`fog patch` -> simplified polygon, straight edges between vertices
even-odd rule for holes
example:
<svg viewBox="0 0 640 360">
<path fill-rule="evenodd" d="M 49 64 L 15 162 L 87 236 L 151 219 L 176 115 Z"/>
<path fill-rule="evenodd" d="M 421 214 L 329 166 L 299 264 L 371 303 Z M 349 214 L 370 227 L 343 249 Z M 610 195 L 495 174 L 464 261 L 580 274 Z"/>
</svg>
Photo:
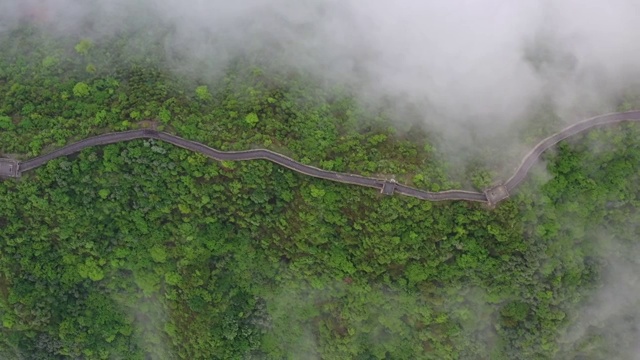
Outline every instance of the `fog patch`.
<svg viewBox="0 0 640 360">
<path fill-rule="evenodd" d="M 452 159 L 469 156 L 470 148 L 488 144 L 502 153 L 518 154 L 511 125 L 531 121 L 531 105 L 545 98 L 552 103 L 550 111 L 557 113 L 568 124 L 590 115 L 614 110 L 622 94 L 638 85 L 640 45 L 635 36 L 640 29 L 640 2 L 629 0 L 613 0 L 599 3 L 574 0 L 524 0 L 515 2 L 506 0 L 467 1 L 370 0 L 366 4 L 355 0 L 243 0 L 239 1 L 171 0 L 98 1 L 62 0 L 9 0 L 0 4 L 0 31 L 13 28 L 25 17 L 40 17 L 39 23 L 56 31 L 83 37 L 99 37 L 117 33 L 128 28 L 149 29 L 156 25 L 172 29 L 165 39 L 166 54 L 181 71 L 192 69 L 204 79 L 215 79 L 233 59 L 243 56 L 284 69 L 309 73 L 321 84 L 347 87 L 365 103 L 387 107 L 395 123 L 422 123 L 439 135 Z"/>
<path fill-rule="evenodd" d="M 132 339 L 137 343 L 138 347 L 147 353 L 159 358 L 169 358 L 173 352 L 173 350 L 167 340 L 169 335 L 165 332 L 166 326 L 171 322 L 164 305 L 161 300 L 155 296 L 144 296 L 140 294 L 112 294 L 113 298 L 127 318 L 133 328 Z"/>
<path fill-rule="evenodd" d="M 566 330 L 565 334 L 561 337 L 560 342 L 564 349 L 588 357 L 599 358 L 605 356 L 609 358 L 624 359 L 640 359 L 640 315 L 637 310 L 640 305 L 640 260 L 637 255 L 640 251 L 640 245 L 621 242 L 609 236 L 604 235 L 601 239 L 600 251 L 606 254 L 600 262 L 602 276 L 598 281 L 598 288 L 594 290 L 588 301 L 577 311 L 573 321 Z"/>
</svg>

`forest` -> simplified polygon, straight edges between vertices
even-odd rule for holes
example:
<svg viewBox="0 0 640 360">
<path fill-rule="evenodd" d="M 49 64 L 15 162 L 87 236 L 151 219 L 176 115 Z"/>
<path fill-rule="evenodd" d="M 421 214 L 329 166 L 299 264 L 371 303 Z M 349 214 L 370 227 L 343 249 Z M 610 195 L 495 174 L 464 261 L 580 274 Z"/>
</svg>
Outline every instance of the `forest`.
<svg viewBox="0 0 640 360">
<path fill-rule="evenodd" d="M 0 359 L 633 359 L 640 318 L 631 280 L 616 277 L 617 265 L 635 269 L 640 219 L 639 196 L 640 128 L 633 123 L 593 130 L 558 144 L 512 197 L 495 208 L 469 202 L 428 202 L 401 196 L 386 197 L 373 190 L 306 177 L 266 161 L 218 162 L 159 141 L 140 140 L 87 149 L 76 155 L 52 161 L 18 179 L 0 180 Z M 0 156 L 25 160 L 91 135 L 151 126 L 223 150 L 267 148 L 324 169 L 379 176 L 395 174 L 399 182 L 434 191 L 463 187 L 480 189 L 491 182 L 495 168 L 471 165 L 461 172 L 452 169 L 434 144 L 432 132 L 418 122 L 396 126 L 382 106 L 363 106 L 345 89 L 320 86 L 312 75 L 284 71 L 259 58 L 236 58 L 217 79 L 202 79 L 197 73 L 181 72 L 163 55 L 162 31 L 124 33 L 97 39 L 74 36 L 56 36 L 26 24 L 0 36 Z M 599 311 L 595 300 L 604 290 L 619 294 L 625 301 L 610 301 L 618 310 Z M 619 110 L 635 109 L 636 99 L 621 99 Z M 627 281 L 612 290 L 607 284 L 618 280 Z"/>
</svg>

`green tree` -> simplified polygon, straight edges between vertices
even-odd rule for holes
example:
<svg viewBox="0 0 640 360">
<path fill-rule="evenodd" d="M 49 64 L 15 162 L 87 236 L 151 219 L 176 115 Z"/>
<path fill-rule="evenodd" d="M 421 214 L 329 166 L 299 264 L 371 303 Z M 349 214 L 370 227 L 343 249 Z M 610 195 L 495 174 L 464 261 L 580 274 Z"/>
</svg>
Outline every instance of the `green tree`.
<svg viewBox="0 0 640 360">
<path fill-rule="evenodd" d="M 208 86 L 204 85 L 201 85 L 196 88 L 195 92 L 198 99 L 204 101 L 211 100 L 212 96 L 210 92 L 209 91 Z"/>
<path fill-rule="evenodd" d="M 259 121 L 258 115 L 252 112 L 247 115 L 246 114 L 245 121 L 248 125 L 249 124 L 250 127 L 255 127 L 256 125 Z"/>
<path fill-rule="evenodd" d="M 82 98 L 87 97 L 90 93 L 90 88 L 86 83 L 82 82 L 77 82 L 73 88 L 73 93 L 75 97 Z"/>
<path fill-rule="evenodd" d="M 84 38 L 86 39 L 82 39 L 77 43 L 74 48 L 77 53 L 83 56 L 87 56 L 89 52 L 94 46 L 94 42 L 90 39 Z"/>
</svg>

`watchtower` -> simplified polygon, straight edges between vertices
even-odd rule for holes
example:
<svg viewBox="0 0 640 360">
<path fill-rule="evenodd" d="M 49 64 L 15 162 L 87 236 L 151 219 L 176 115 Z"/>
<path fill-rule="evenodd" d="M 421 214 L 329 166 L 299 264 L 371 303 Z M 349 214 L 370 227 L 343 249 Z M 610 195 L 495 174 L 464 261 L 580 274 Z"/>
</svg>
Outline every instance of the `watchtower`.
<svg viewBox="0 0 640 360">
<path fill-rule="evenodd" d="M 4 158 L 0 158 L 0 177 L 4 177 L 6 178 L 10 177 L 15 178 L 20 176 L 19 168 L 19 164 L 17 160 L 10 159 Z"/>
<path fill-rule="evenodd" d="M 397 181 L 394 179 L 392 179 L 388 181 L 385 181 L 381 190 L 381 193 L 387 195 L 393 195 L 394 192 L 397 185 Z"/>
<path fill-rule="evenodd" d="M 490 205 L 494 205 L 503 200 L 507 199 L 510 195 L 507 189 L 504 185 L 498 185 L 491 188 L 486 189 L 484 192 Z"/>
</svg>

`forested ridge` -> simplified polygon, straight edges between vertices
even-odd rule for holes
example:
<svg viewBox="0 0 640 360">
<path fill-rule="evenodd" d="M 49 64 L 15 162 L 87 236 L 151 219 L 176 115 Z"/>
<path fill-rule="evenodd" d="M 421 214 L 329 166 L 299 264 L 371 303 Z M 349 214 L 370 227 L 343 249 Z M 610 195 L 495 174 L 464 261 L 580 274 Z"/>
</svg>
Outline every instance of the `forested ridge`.
<svg viewBox="0 0 640 360">
<path fill-rule="evenodd" d="M 613 255 L 632 261 L 637 237 L 639 126 L 628 124 L 592 131 L 559 144 L 515 195 L 494 209 L 467 202 L 432 203 L 404 197 L 386 197 L 366 189 L 306 177 L 265 161 L 219 163 L 159 141 L 140 140 L 84 150 L 81 154 L 55 160 L 21 178 L 0 181 L 0 358 L 15 359 L 85 358 L 90 359 L 588 359 L 632 358 L 638 316 L 633 312 L 584 325 L 576 338 L 576 326 L 589 321 L 580 310 L 603 285 Z M 310 75 L 276 70 L 258 59 L 236 59 L 217 79 L 202 80 L 194 74 L 176 74 L 155 35 L 145 32 L 98 39 L 58 38 L 26 25 L 0 38 L 0 155 L 27 159 L 89 135 L 145 127 L 156 121 L 159 129 L 227 151 L 266 147 L 323 169 L 370 175 L 391 174 L 417 187 L 437 191 L 461 186 L 447 176 L 447 164 L 431 144 L 429 130 L 412 123 L 399 130 L 382 108 L 362 108 L 345 89 L 321 88 Z M 623 331 L 611 333 L 611 320 Z M 630 99 L 619 110 L 635 106 Z"/>
</svg>

